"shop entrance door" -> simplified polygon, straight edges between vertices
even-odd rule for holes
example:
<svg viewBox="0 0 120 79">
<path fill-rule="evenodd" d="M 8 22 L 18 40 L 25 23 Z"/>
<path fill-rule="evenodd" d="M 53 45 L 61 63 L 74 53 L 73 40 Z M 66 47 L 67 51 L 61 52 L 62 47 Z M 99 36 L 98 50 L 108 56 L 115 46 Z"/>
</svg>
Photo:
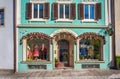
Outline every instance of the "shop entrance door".
<svg viewBox="0 0 120 79">
<path fill-rule="evenodd" d="M 69 41 L 65 40 L 59 40 L 58 43 L 59 55 L 59 59 L 61 63 L 63 63 L 65 67 L 68 67 L 69 65 Z"/>
</svg>

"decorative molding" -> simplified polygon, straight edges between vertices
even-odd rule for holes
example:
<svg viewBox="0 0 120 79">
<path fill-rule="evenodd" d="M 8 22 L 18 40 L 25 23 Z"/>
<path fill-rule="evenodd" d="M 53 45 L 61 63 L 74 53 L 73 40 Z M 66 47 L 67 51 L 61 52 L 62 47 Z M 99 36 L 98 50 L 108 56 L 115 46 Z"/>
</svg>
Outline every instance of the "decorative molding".
<svg viewBox="0 0 120 79">
<path fill-rule="evenodd" d="M 46 27 L 53 28 L 67 28 L 65 27 L 74 28 L 72 27 L 77 28 L 107 28 L 109 26 L 103 26 L 105 25 L 101 26 L 97 25 L 99 26 L 95 25 L 97 26 L 91 25 L 62 25 L 54 24 L 48 25 L 50 24 L 43 24 L 45 25 L 41 24 L 43 25 L 38 24 L 34 25 L 36 24 L 20 24 L 22 25 L 17 25 L 18 28 L 34 28 L 32 27 L 37 28 L 37 27 L 41 28 L 39 27 L 43 28 L 41 27 L 48 28 Z"/>
<path fill-rule="evenodd" d="M 71 0 L 56 0 L 56 2 L 61 3 L 71 3 L 73 1 Z"/>
<path fill-rule="evenodd" d="M 46 2 L 46 0 L 30 0 L 31 3 L 41 3 Z"/>
<path fill-rule="evenodd" d="M 61 30 L 57 30 L 50 35 L 52 37 L 57 34 L 60 33 L 64 32 L 68 32 L 72 34 L 73 36 L 77 37 L 78 35 L 74 32 L 72 30 L 64 29 L 59 29 Z"/>
</svg>

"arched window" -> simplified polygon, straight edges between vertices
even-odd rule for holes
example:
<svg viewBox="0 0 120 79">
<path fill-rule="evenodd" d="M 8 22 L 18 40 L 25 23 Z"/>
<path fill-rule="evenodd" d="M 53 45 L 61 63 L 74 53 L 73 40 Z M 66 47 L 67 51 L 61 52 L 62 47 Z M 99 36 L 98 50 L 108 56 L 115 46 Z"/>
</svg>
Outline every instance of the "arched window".
<svg viewBox="0 0 120 79">
<path fill-rule="evenodd" d="M 82 60 L 89 60 L 87 59 L 92 60 L 103 61 L 103 47 L 105 43 L 105 39 L 104 36 L 94 33 L 88 32 L 86 33 L 85 33 L 79 36 L 78 38 L 80 39 L 79 44 L 79 59 Z"/>
<path fill-rule="evenodd" d="M 32 32 L 34 33 L 30 33 L 24 36 L 23 36 L 21 40 L 23 41 L 23 61 L 38 61 L 45 60 L 49 60 L 49 47 L 50 45 L 49 44 L 50 40 L 49 42 L 50 36 L 47 35 L 42 33 L 36 32 Z"/>
</svg>

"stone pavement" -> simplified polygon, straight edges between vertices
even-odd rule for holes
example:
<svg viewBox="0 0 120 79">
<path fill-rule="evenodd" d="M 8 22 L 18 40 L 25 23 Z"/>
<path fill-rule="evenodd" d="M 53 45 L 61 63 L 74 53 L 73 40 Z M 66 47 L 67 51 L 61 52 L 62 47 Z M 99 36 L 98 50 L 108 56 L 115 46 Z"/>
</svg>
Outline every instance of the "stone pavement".
<svg viewBox="0 0 120 79">
<path fill-rule="evenodd" d="M 46 70 L 42 71 L 35 72 L 23 73 L 15 73 L 9 72 L 11 73 L 5 72 L 0 71 L 0 79 L 120 79 L 120 70 L 107 70 L 91 69 L 83 69 L 79 70 L 67 69 L 56 69 L 58 70 L 48 71 L 44 71 Z"/>
</svg>

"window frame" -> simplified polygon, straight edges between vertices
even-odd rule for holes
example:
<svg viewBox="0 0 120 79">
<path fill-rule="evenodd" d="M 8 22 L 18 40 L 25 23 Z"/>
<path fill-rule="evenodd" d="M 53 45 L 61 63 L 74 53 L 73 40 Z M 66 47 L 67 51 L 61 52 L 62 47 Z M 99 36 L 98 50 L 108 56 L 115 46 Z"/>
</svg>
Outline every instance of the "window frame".
<svg viewBox="0 0 120 79">
<path fill-rule="evenodd" d="M 64 4 L 60 3 L 58 5 L 58 20 L 59 18 L 62 19 L 67 19 L 65 20 L 70 19 L 70 4 L 64 3 Z M 65 16 L 65 11 L 66 13 L 65 8 L 66 5 L 69 5 L 69 18 L 66 18 Z M 60 5 L 62 4 L 63 6 L 63 18 L 60 18 Z"/>
<path fill-rule="evenodd" d="M 28 20 L 31 21 L 35 21 L 46 22 L 47 20 L 48 19 L 44 19 L 44 12 L 45 10 L 44 9 L 46 1 L 44 0 L 40 1 L 36 1 L 32 0 L 30 2 L 32 5 L 31 17 L 32 18 Z M 34 4 L 43 4 L 44 8 L 43 6 L 43 18 L 34 18 L 34 6 L 33 8 Z M 39 8 L 38 11 L 39 13 Z M 38 13 L 38 15 L 39 15 L 39 14 Z"/>
<path fill-rule="evenodd" d="M 58 5 L 58 19 L 54 20 L 57 22 L 73 22 L 72 18 L 71 20 L 70 18 L 71 12 L 70 13 L 71 8 L 70 10 L 70 6 L 72 2 L 73 1 L 57 1 Z M 64 18 L 60 18 L 60 4 L 63 4 L 64 6 L 64 16 L 63 14 Z M 65 18 L 65 5 L 68 4 L 69 6 L 69 18 Z"/>
<path fill-rule="evenodd" d="M 27 58 L 27 39 L 25 38 L 26 39 L 22 39 L 22 62 L 27 62 L 28 61 Z M 49 46 L 48 50 L 49 48 L 48 53 L 48 57 L 47 55 L 48 59 L 49 60 L 45 60 L 49 62 L 50 60 L 50 41 L 49 43 L 48 41 Z M 28 62 L 37 62 L 39 61 L 32 60 L 30 61 Z M 42 62 L 42 58 L 41 60 L 38 62 Z M 44 62 L 44 61 L 43 60 L 43 62 Z"/>
<path fill-rule="evenodd" d="M 43 6 L 43 17 L 44 17 L 44 7 L 45 7 L 44 3 L 32 3 L 32 16 L 31 20 L 34 21 L 38 21 L 42 20 L 40 21 L 45 20 L 44 18 L 40 18 L 39 17 L 39 5 L 42 4 Z M 37 4 L 38 8 L 37 7 L 38 13 L 37 14 L 37 18 L 34 18 L 34 4 Z"/>
<path fill-rule="evenodd" d="M 82 22 L 97 22 L 95 19 L 96 14 L 95 11 L 96 4 L 99 2 L 96 1 L 94 2 L 82 2 L 82 3 L 84 7 L 83 11 L 84 9 L 84 20 L 83 18 Z M 94 5 L 94 19 L 90 19 L 90 5 Z M 89 10 L 88 14 L 89 12 L 89 19 L 85 19 L 85 5 L 88 5 L 89 7 L 88 11 Z"/>
<path fill-rule="evenodd" d="M 82 39 L 77 40 L 80 42 L 78 44 L 80 45 L 78 45 L 79 47 L 78 51 L 79 49 L 79 53 L 78 57 L 79 55 L 78 60 L 81 62 L 103 62 L 104 61 L 104 53 L 103 55 L 104 51 L 104 49 L 103 51 L 104 47 L 103 40 L 100 40 L 100 46 L 101 44 L 100 49 L 100 54 L 99 52 L 100 56 L 100 60 L 98 59 L 86 59 L 88 60 L 84 59 L 80 59 L 80 50 L 81 46 L 80 48 L 81 44 L 80 43 Z M 103 57 L 101 57 L 102 55 Z"/>
<path fill-rule="evenodd" d="M 5 25 L 5 8 L 0 8 L 0 10 L 3 10 L 4 14 L 4 19 L 3 17 L 4 21 L 3 25 L 0 24 L 0 27 L 4 27 Z"/>
</svg>

